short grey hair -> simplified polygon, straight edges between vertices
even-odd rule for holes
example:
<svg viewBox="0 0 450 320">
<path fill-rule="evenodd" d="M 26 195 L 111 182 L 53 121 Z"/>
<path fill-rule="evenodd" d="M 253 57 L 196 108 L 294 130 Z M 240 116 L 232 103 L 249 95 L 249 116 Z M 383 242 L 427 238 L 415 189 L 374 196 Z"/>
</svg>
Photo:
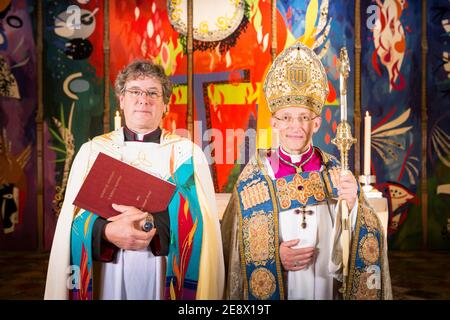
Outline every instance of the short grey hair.
<svg viewBox="0 0 450 320">
<path fill-rule="evenodd" d="M 118 97 L 124 93 L 126 81 L 135 80 L 140 78 L 147 77 L 153 78 L 157 80 L 161 83 L 162 89 L 162 95 L 164 103 L 168 105 L 172 93 L 173 83 L 165 73 L 163 67 L 148 60 L 136 60 L 131 63 L 119 72 L 115 81 L 115 93 Z"/>
</svg>

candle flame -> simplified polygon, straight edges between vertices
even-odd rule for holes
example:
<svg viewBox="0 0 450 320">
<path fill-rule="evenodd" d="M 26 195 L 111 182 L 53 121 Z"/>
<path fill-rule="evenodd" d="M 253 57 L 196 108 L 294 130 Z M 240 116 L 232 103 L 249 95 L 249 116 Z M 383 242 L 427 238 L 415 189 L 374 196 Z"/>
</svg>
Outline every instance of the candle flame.
<svg viewBox="0 0 450 320">
<path fill-rule="evenodd" d="M 120 116 L 119 111 L 116 111 L 116 116 L 119 117 Z"/>
<path fill-rule="evenodd" d="M 369 116 L 369 112 L 367 110 L 366 112 L 366 116 L 368 117 Z"/>
</svg>

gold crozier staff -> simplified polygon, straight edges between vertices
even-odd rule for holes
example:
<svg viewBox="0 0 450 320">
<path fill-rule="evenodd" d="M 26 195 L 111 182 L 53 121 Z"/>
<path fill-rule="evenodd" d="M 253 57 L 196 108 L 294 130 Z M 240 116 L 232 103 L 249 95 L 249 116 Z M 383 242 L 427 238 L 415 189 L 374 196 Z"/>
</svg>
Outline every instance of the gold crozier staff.
<svg viewBox="0 0 450 320">
<path fill-rule="evenodd" d="M 350 124 L 347 121 L 347 81 L 350 70 L 350 65 L 346 48 L 344 46 L 340 52 L 339 66 L 340 80 L 340 92 L 341 114 L 341 121 L 337 128 L 336 136 L 331 142 L 336 145 L 340 152 L 341 170 L 341 175 L 347 174 L 349 169 L 348 160 L 348 153 L 353 143 L 355 143 L 356 139 L 352 137 L 351 128 Z M 340 290 L 345 300 L 347 290 L 346 286 L 348 277 L 349 265 L 350 239 L 350 235 L 351 229 L 349 219 L 349 212 L 347 204 L 345 200 L 339 200 L 338 205 L 339 210 L 338 215 L 340 214 L 341 218 L 340 220 L 342 233 L 341 242 L 343 258 L 342 262 L 343 266 L 343 286 Z M 339 219 L 336 220 L 339 224 Z"/>
</svg>

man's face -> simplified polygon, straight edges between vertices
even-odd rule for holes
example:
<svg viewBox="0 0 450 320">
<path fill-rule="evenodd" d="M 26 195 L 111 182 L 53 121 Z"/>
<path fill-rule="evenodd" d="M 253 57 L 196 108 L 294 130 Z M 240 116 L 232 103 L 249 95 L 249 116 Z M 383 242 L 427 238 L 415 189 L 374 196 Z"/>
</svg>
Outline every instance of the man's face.
<svg viewBox="0 0 450 320">
<path fill-rule="evenodd" d="M 163 101 L 162 94 L 162 87 L 159 81 L 151 77 L 145 77 L 133 80 L 129 80 L 125 84 L 124 92 L 119 96 L 120 107 L 124 114 L 127 127 L 132 130 L 137 132 L 144 133 L 155 130 L 159 125 L 166 107 Z"/>
<path fill-rule="evenodd" d="M 312 140 L 313 134 L 319 130 L 321 123 L 321 117 L 316 115 L 315 113 L 304 107 L 289 107 L 278 111 L 271 117 L 271 126 L 279 131 L 279 137 L 281 146 L 288 152 L 292 154 L 299 154 L 305 152 Z"/>
</svg>

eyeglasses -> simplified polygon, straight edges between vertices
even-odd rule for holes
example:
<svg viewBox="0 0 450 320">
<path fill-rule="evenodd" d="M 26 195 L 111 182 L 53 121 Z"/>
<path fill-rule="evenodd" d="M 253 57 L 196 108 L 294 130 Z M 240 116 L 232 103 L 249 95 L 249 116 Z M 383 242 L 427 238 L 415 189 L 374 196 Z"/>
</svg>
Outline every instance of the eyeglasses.
<svg viewBox="0 0 450 320">
<path fill-rule="evenodd" d="M 133 98 L 137 98 L 144 95 L 152 100 L 158 100 L 162 95 L 163 94 L 153 90 L 149 91 L 143 90 L 137 88 L 134 88 L 130 89 L 125 89 L 124 92 L 129 93 L 129 95 Z"/>
<path fill-rule="evenodd" d="M 281 118 L 274 116 L 273 117 L 278 120 L 282 122 L 283 124 L 288 125 L 293 124 L 295 118 L 301 125 L 302 125 L 311 121 L 319 117 L 320 116 L 311 117 L 307 115 L 302 115 L 297 117 L 293 117 L 289 115 L 283 115 Z"/>
</svg>

